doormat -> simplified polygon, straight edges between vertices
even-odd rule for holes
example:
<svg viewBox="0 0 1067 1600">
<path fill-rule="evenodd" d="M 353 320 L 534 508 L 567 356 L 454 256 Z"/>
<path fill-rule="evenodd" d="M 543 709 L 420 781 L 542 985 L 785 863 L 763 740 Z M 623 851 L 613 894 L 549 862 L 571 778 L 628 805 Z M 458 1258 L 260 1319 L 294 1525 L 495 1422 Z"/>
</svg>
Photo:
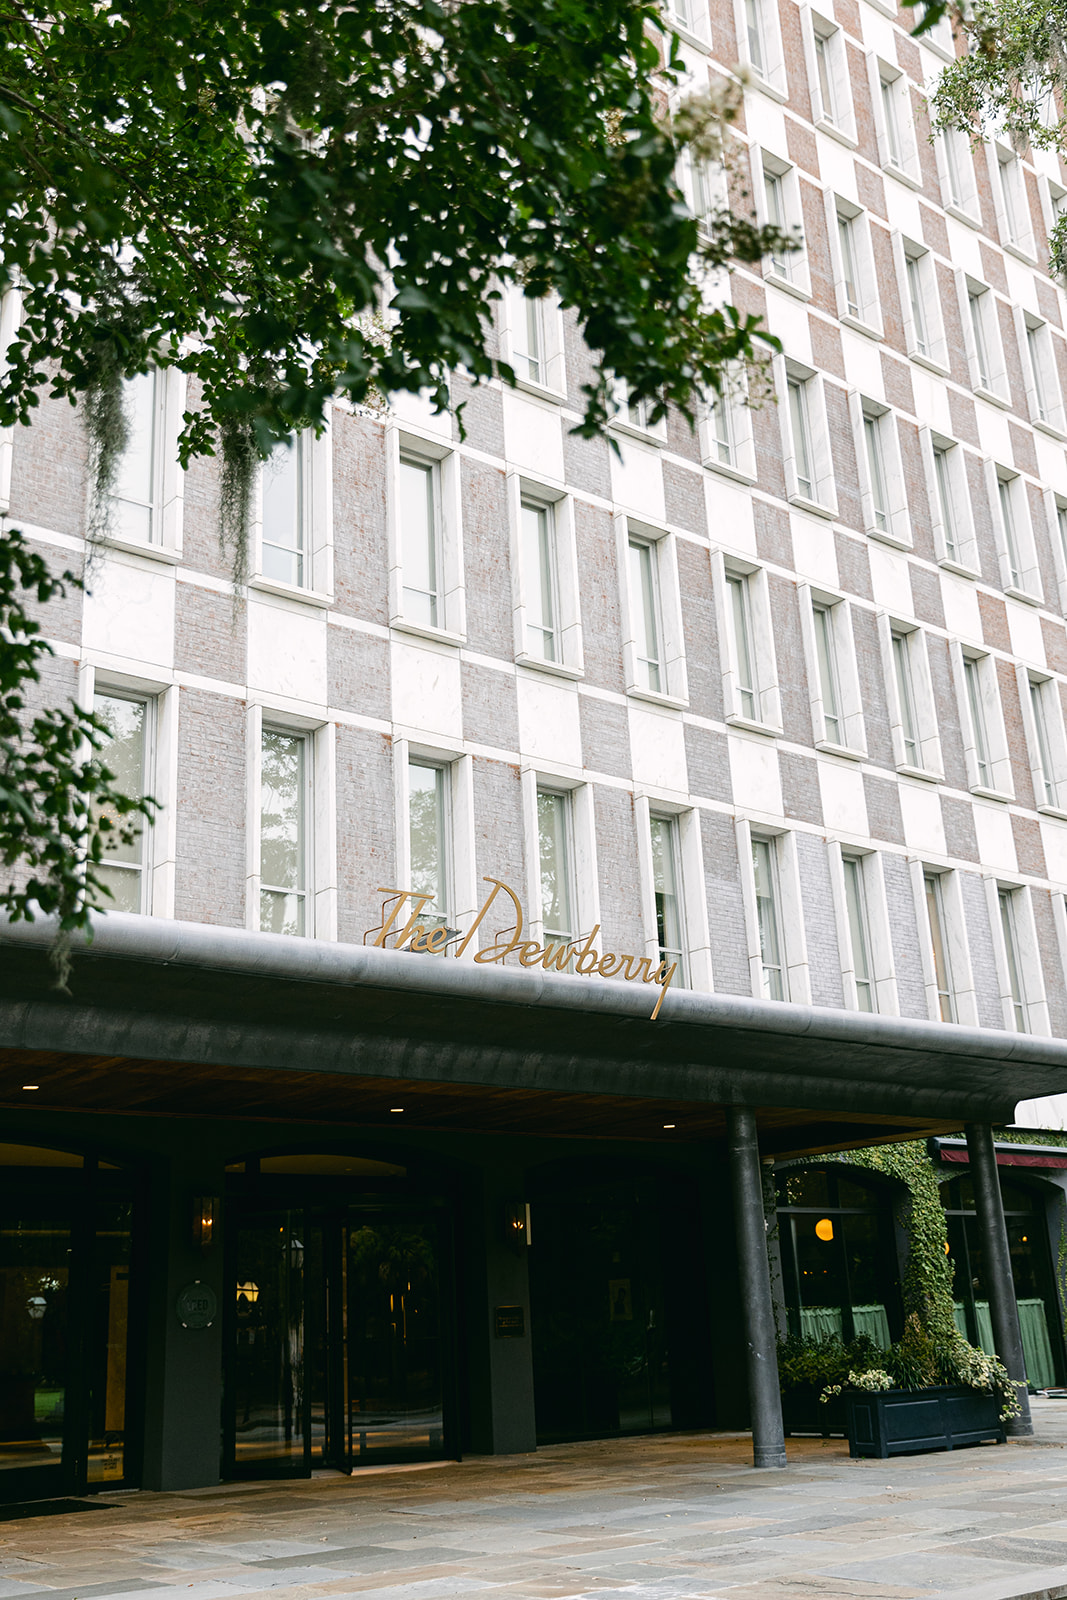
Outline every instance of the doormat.
<svg viewBox="0 0 1067 1600">
<path fill-rule="evenodd" d="M 107 1509 L 116 1509 L 115 1505 L 104 1502 L 68 1498 L 17 1503 L 4 1506 L 0 1504 L 0 1522 L 45 1516 L 58 1515 Z"/>
</svg>

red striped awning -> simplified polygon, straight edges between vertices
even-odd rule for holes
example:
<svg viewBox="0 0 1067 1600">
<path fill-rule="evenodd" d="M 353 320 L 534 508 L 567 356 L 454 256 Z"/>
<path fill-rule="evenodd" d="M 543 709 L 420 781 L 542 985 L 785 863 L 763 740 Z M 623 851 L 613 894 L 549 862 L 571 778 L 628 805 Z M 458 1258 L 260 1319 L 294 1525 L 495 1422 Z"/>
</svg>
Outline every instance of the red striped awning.
<svg viewBox="0 0 1067 1600">
<path fill-rule="evenodd" d="M 996 1160 L 998 1165 L 1054 1169 L 1067 1169 L 1067 1147 L 1061 1153 L 1037 1154 L 1024 1151 L 996 1150 Z M 939 1150 L 940 1159 L 949 1163 L 969 1164 L 969 1156 L 966 1148 L 948 1148 L 941 1146 Z"/>
</svg>

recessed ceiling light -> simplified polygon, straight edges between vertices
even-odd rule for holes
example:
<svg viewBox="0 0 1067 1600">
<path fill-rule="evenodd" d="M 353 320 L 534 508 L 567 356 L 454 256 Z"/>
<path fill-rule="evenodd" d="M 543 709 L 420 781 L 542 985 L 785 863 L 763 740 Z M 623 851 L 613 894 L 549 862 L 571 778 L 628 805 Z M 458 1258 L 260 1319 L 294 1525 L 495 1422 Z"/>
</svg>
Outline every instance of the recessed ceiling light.
<svg viewBox="0 0 1067 1600">
<path fill-rule="evenodd" d="M 390 1110 L 392 1114 L 402 1113 L 404 1109 L 403 1107 L 391 1107 Z"/>
<path fill-rule="evenodd" d="M 670 1130 L 675 1128 L 677 1124 L 664 1124 L 663 1127 L 666 1130 Z"/>
<path fill-rule="evenodd" d="M 33 1091 L 38 1090 L 40 1086 L 37 1084 L 24 1084 L 22 1087 L 23 1091 Z"/>
</svg>

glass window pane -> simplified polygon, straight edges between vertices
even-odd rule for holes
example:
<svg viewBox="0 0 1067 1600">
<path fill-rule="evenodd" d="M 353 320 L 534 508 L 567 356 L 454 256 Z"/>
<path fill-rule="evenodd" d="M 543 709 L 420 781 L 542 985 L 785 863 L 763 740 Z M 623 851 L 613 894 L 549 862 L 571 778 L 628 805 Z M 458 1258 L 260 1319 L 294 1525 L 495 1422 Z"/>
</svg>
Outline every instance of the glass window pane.
<svg viewBox="0 0 1067 1600">
<path fill-rule="evenodd" d="M 113 526 L 116 537 L 147 543 L 157 539 L 156 520 L 156 424 L 159 375 L 154 368 L 145 373 L 124 379 L 122 387 L 124 409 L 129 432 L 127 444 L 118 466 L 113 500 Z"/>
<path fill-rule="evenodd" d="M 545 323 L 544 319 L 545 301 L 523 294 L 518 302 L 516 320 L 517 325 L 513 331 L 512 342 L 516 375 L 532 383 L 546 383 Z"/>
<path fill-rule="evenodd" d="M 432 465 L 401 458 L 399 478 L 399 510 L 403 572 L 403 612 L 411 621 L 428 626 L 439 626 L 437 530 L 436 526 L 434 469 Z"/>
<path fill-rule="evenodd" d="M 1016 892 L 1000 890 L 998 897 L 1015 1027 L 1019 1031 L 1027 1032 L 1027 1016 L 1022 987 L 1020 959 L 1016 921 Z"/>
<path fill-rule="evenodd" d="M 998 490 L 1010 579 L 1011 584 L 1016 587 L 1022 587 L 1022 574 L 1015 514 L 1013 483 L 1003 479 L 998 479 Z"/>
<path fill-rule="evenodd" d="M 761 0 L 745 0 L 745 11 L 749 62 L 754 71 L 762 77 L 765 73 L 765 55 L 763 45 Z"/>
<path fill-rule="evenodd" d="M 976 764 L 979 783 L 986 787 L 991 786 L 991 768 L 984 706 L 979 675 L 980 671 L 978 662 L 972 658 L 964 658 L 964 669 L 968 701 L 974 738 Z"/>
<path fill-rule="evenodd" d="M 742 575 L 730 575 L 728 581 L 730 591 L 737 663 L 739 701 L 742 715 L 758 721 L 759 715 L 758 694 L 751 626 L 749 580 Z"/>
<path fill-rule="evenodd" d="M 958 559 L 957 519 L 953 503 L 951 488 L 948 448 L 943 447 L 934 447 L 935 473 L 938 497 L 946 554 L 950 559 Z"/>
<path fill-rule="evenodd" d="M 884 532 L 888 527 L 888 503 L 882 433 L 883 422 L 880 418 L 864 416 L 864 429 L 875 526 Z"/>
<path fill-rule="evenodd" d="M 892 641 L 894 663 L 900 713 L 905 764 L 916 767 L 920 766 L 918 735 L 909 641 L 905 635 L 895 634 Z"/>
<path fill-rule="evenodd" d="M 869 931 L 862 862 L 855 858 L 844 857 L 843 862 L 846 905 L 858 1008 L 869 1013 L 875 1010 L 870 953 Z"/>
<path fill-rule="evenodd" d="M 656 551 L 650 543 L 630 541 L 630 572 L 639 686 L 655 692 L 662 692 L 663 680 L 660 657 L 660 637 L 656 575 Z"/>
<path fill-rule="evenodd" d="M 555 569 L 554 530 L 551 508 L 523 502 L 521 509 L 522 556 L 524 596 L 527 622 L 526 645 L 530 654 L 551 661 L 558 660 L 557 590 Z"/>
<path fill-rule="evenodd" d="M 983 295 L 972 293 L 969 296 L 972 329 L 974 337 L 978 374 L 979 387 L 990 390 L 990 370 L 985 332 L 985 299 Z"/>
<path fill-rule="evenodd" d="M 950 1022 L 955 1020 L 954 1002 L 945 936 L 941 886 L 939 878 L 936 874 L 927 874 L 924 880 L 929 929 L 932 946 L 935 976 L 941 1020 Z"/>
<path fill-rule="evenodd" d="M 917 258 L 909 256 L 906 260 L 906 268 L 914 336 L 915 348 L 919 354 L 929 355 L 929 343 L 927 331 L 927 321 L 920 263 Z"/>
<path fill-rule="evenodd" d="M 1056 795 L 1046 701 L 1048 690 L 1046 682 L 1031 682 L 1031 701 L 1038 751 L 1040 772 L 1039 777 L 1040 792 L 1038 798 L 1040 804 L 1055 805 Z"/>
<path fill-rule="evenodd" d="M 304 441 L 298 435 L 292 440 L 278 444 L 262 467 L 261 480 L 262 506 L 261 557 L 263 576 L 300 587 L 304 581 L 304 534 L 302 496 L 304 457 Z"/>
<path fill-rule="evenodd" d="M 835 644 L 833 636 L 833 620 L 830 608 L 826 606 L 817 606 L 813 613 L 816 641 L 816 646 L 826 739 L 832 743 L 843 744 Z"/>
<path fill-rule="evenodd" d="M 890 164 L 901 167 L 902 161 L 897 82 L 882 79 L 881 84 L 881 92 Z"/>
<path fill-rule="evenodd" d="M 660 960 L 683 964 L 683 939 L 677 856 L 677 824 L 673 818 L 651 817 L 650 824 L 654 890 Z"/>
<path fill-rule="evenodd" d="M 806 498 L 813 499 L 813 474 L 810 432 L 807 405 L 806 385 L 801 379 L 790 379 L 788 385 L 791 429 L 793 438 L 794 459 L 798 490 Z"/>
<path fill-rule="evenodd" d="M 300 935 L 305 929 L 305 873 L 306 869 L 305 778 L 306 739 L 301 735 L 265 729 L 262 736 L 260 823 L 261 926 L 264 931 Z"/>
<path fill-rule="evenodd" d="M 411 763 L 409 767 L 409 789 L 411 888 L 415 893 L 433 895 L 433 902 L 427 909 L 426 922 L 433 916 L 447 919 L 449 903 L 448 862 L 446 839 L 447 776 L 444 768 Z"/>
<path fill-rule="evenodd" d="M 858 279 L 856 267 L 854 231 L 855 226 L 854 219 L 838 212 L 838 231 L 841 255 L 846 304 L 848 314 L 857 318 L 860 314 Z"/>
<path fill-rule="evenodd" d="M 836 104 L 833 86 L 831 65 L 829 60 L 830 42 L 825 36 L 819 34 L 815 35 L 815 49 L 823 117 L 835 126 L 837 122 Z"/>
<path fill-rule="evenodd" d="M 572 940 L 576 933 L 571 880 L 570 803 L 568 795 L 538 790 L 537 798 L 540 876 L 542 913 L 545 938 L 567 942 Z"/>
<path fill-rule="evenodd" d="M 769 841 L 753 839 L 752 848 L 758 927 L 765 992 L 768 998 L 785 1000 L 785 980 L 781 952 L 774 847 Z"/>
<path fill-rule="evenodd" d="M 99 693 L 94 700 L 94 713 L 107 727 L 109 736 L 99 753 L 101 761 L 114 774 L 113 786 L 118 793 L 132 799 L 141 799 L 145 793 L 147 703 Z M 144 821 L 140 817 L 121 818 L 110 806 L 93 804 L 93 816 L 96 821 L 107 819 L 115 830 L 104 843 L 104 860 L 96 873 L 113 898 L 104 904 L 112 909 L 137 913 L 143 909 L 143 869 L 145 854 Z M 123 828 L 132 828 L 132 838 L 127 842 L 120 841 L 116 834 Z"/>
</svg>

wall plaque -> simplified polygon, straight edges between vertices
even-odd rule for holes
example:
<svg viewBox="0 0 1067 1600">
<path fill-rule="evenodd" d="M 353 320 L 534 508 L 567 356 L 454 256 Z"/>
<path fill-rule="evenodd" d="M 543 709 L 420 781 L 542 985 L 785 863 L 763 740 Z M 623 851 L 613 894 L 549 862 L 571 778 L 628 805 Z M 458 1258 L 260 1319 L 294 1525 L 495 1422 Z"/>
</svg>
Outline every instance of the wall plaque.
<svg viewBox="0 0 1067 1600">
<path fill-rule="evenodd" d="M 212 1325 L 217 1315 L 217 1298 L 212 1288 L 198 1279 L 182 1289 L 177 1296 L 176 1305 L 177 1316 L 183 1327 L 191 1329 L 206 1329 Z"/>
<path fill-rule="evenodd" d="M 497 1306 L 494 1312 L 495 1334 L 496 1338 L 520 1338 L 525 1336 L 525 1318 L 524 1307 L 520 1305 Z"/>
</svg>

